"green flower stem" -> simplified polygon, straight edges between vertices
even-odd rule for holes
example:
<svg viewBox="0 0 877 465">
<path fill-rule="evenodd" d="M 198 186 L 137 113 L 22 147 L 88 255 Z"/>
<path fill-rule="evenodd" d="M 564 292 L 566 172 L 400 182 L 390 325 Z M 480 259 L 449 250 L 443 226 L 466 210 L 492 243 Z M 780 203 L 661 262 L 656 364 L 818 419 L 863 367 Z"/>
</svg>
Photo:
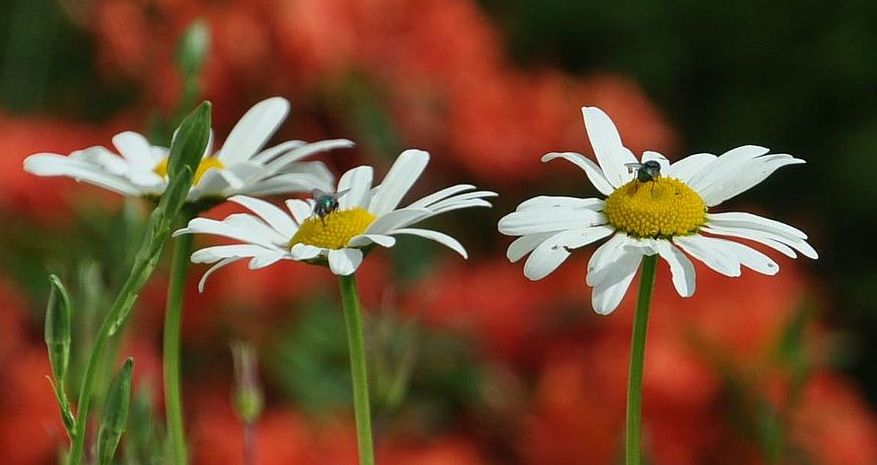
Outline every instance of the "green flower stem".
<svg viewBox="0 0 877 465">
<path fill-rule="evenodd" d="M 166 424 L 169 440 L 172 465 L 187 465 L 187 449 L 183 416 L 181 380 L 181 330 L 184 289 L 190 256 L 193 244 L 193 235 L 185 234 L 175 238 L 167 296 L 163 340 L 163 362 L 165 389 Z M 183 214 L 184 223 L 188 222 L 188 216 Z"/>
<path fill-rule="evenodd" d="M 104 355 L 106 346 L 117 328 L 117 322 L 126 312 L 137 296 L 144 283 L 154 267 L 147 263 L 138 261 L 125 282 L 99 329 L 89 356 L 78 399 L 75 424 L 73 430 L 73 441 L 69 458 L 69 465 L 79 465 L 81 461 L 86 437 L 86 425 L 88 418 L 89 406 L 91 401 L 98 370 Z"/>
<path fill-rule="evenodd" d="M 86 428 L 89 416 L 89 405 L 92 399 L 99 365 L 105 355 L 106 345 L 125 322 L 137 299 L 141 290 L 156 267 L 164 246 L 171 234 L 175 220 L 182 209 L 193 181 L 194 174 L 207 145 L 211 121 L 211 103 L 204 102 L 184 119 L 171 142 L 168 167 L 169 183 L 157 206 L 150 215 L 144 237 L 135 256 L 131 270 L 99 328 L 88 360 L 78 398 L 76 417 L 73 432 L 73 440 L 68 465 L 77 465 L 81 463 L 87 433 Z"/>
<path fill-rule="evenodd" d="M 355 420 L 358 438 L 359 461 L 360 465 L 375 465 L 370 410 L 370 403 L 362 319 L 354 274 L 349 276 L 339 276 L 341 294 L 348 339 L 354 397 Z"/>
<path fill-rule="evenodd" d="M 656 272 L 657 254 L 644 257 L 641 270 L 640 285 L 633 328 L 629 371 L 627 405 L 626 430 L 626 465 L 639 465 L 642 457 L 641 448 L 642 389 L 643 385 L 643 372 L 649 311 L 653 293 Z"/>
</svg>

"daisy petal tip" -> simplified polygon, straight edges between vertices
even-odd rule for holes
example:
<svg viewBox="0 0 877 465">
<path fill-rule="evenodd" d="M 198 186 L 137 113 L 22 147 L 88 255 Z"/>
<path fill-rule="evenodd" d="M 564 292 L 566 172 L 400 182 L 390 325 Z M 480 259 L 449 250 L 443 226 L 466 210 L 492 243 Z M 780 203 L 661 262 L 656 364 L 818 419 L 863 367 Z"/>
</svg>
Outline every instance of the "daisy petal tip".
<svg viewBox="0 0 877 465">
<path fill-rule="evenodd" d="M 426 151 L 421 149 L 408 149 L 403 151 L 398 158 L 399 160 L 404 159 L 412 158 L 419 159 L 427 162 L 430 158 L 430 154 Z"/>
<path fill-rule="evenodd" d="M 291 107 L 291 103 L 286 98 L 279 96 L 275 96 L 266 99 L 256 104 L 256 107 L 259 107 L 260 110 L 266 110 L 281 112 L 286 114 L 290 111 Z"/>
<path fill-rule="evenodd" d="M 608 316 L 616 310 L 617 306 L 609 307 L 601 303 L 596 303 L 592 302 L 593 309 L 595 313 L 601 316 Z"/>
<path fill-rule="evenodd" d="M 608 116 L 603 110 L 598 107 L 592 106 L 583 106 L 581 109 L 582 113 L 585 118 L 589 118 L 600 117 L 608 118 Z"/>
</svg>

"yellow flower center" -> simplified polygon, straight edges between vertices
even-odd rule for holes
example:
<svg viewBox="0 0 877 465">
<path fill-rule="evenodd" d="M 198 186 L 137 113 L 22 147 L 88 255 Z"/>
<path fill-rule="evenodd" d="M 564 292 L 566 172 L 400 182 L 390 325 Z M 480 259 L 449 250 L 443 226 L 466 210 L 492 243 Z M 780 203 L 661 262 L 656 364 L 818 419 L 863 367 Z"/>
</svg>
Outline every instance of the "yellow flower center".
<svg viewBox="0 0 877 465">
<path fill-rule="evenodd" d="M 211 156 L 202 159 L 197 168 L 193 178 L 193 185 L 198 185 L 201 179 L 206 172 L 211 169 L 221 169 L 225 167 L 218 158 Z M 153 172 L 162 177 L 166 178 L 168 175 L 168 164 L 169 158 L 166 157 L 153 168 Z"/>
<path fill-rule="evenodd" d="M 351 209 L 331 212 L 322 218 L 314 216 L 304 221 L 290 242 L 290 247 L 299 243 L 330 249 L 340 249 L 346 246 L 352 238 L 365 232 L 368 227 L 376 218 L 373 214 L 362 208 Z"/>
<path fill-rule="evenodd" d="M 707 209 L 703 200 L 695 191 L 679 180 L 666 177 L 660 177 L 652 181 L 642 182 L 634 180 L 615 190 L 605 201 L 604 212 L 609 223 L 617 229 L 625 232 L 631 236 L 641 238 L 666 238 L 693 234 L 704 224 Z"/>
</svg>

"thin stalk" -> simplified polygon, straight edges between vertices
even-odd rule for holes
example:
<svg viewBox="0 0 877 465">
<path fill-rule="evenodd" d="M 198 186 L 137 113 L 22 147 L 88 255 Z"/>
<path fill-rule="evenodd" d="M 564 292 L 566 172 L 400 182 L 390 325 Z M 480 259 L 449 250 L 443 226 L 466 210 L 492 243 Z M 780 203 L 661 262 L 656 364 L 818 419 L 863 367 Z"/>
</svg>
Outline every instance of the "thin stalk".
<svg viewBox="0 0 877 465">
<path fill-rule="evenodd" d="M 244 465 L 256 465 L 256 425 L 252 422 L 244 422 L 243 429 Z"/>
<path fill-rule="evenodd" d="M 89 409 L 98 369 L 101 364 L 106 346 L 113 334 L 118 319 L 126 310 L 131 300 L 136 298 L 137 293 L 145 280 L 141 275 L 151 273 L 151 269 L 146 263 L 138 263 L 125 282 L 99 329 L 90 353 L 78 398 L 75 424 L 73 432 L 73 444 L 71 448 L 69 459 L 69 465 L 79 465 L 82 458 L 85 440 L 87 435 L 87 424 Z"/>
<path fill-rule="evenodd" d="M 360 465 L 375 465 L 370 410 L 370 405 L 363 325 L 355 279 L 354 275 L 349 276 L 339 276 L 341 295 L 348 338 L 352 380 L 353 386 L 355 417 L 358 440 L 359 460 Z"/>
<path fill-rule="evenodd" d="M 628 385 L 626 428 L 626 465 L 639 465 L 642 457 L 641 430 L 643 373 L 646 340 L 648 325 L 649 311 L 653 293 L 656 271 L 657 255 L 645 256 L 642 263 L 639 291 L 633 327 Z"/>
<path fill-rule="evenodd" d="M 171 265 L 166 307 L 163 341 L 166 422 L 171 456 L 171 463 L 175 465 L 187 465 L 187 450 L 183 417 L 181 378 L 181 324 L 182 320 L 184 288 L 193 241 L 193 235 L 187 234 L 175 238 Z"/>
</svg>

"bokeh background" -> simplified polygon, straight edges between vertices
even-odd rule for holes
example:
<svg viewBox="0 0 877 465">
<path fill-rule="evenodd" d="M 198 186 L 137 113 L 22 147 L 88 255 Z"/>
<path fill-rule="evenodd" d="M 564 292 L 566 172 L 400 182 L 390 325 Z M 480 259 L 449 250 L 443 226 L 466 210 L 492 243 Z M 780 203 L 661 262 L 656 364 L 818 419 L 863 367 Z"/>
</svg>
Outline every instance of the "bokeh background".
<svg viewBox="0 0 877 465">
<path fill-rule="evenodd" d="M 461 239 L 471 253 L 468 263 L 430 243 L 402 240 L 395 249 L 372 254 L 359 274 L 368 322 L 379 461 L 384 464 L 620 464 L 632 298 L 608 318 L 593 314 L 584 280 L 587 250 L 540 283 L 531 283 L 503 255 L 509 240 L 495 232 L 496 219 L 536 193 L 568 195 L 595 193 L 581 172 L 561 163 L 542 166 L 538 157 L 551 150 L 590 151 L 578 108 L 595 104 L 610 113 L 632 150 L 656 149 L 672 158 L 753 143 L 805 158 L 809 164 L 784 169 L 728 205 L 765 214 L 805 229 L 822 257 L 817 261 L 781 259 L 779 276 L 727 279 L 698 266 L 698 292 L 690 300 L 675 296 L 661 267 L 647 354 L 644 413 L 649 464 L 877 464 L 877 240 L 877 199 L 872 182 L 877 170 L 877 2 L 821 2 L 585 2 L 570 0 L 9 0 L 0 3 L 0 377 L 0 450 L 7 465 L 55 464 L 66 439 L 51 395 L 41 327 L 50 271 L 62 275 L 77 303 L 74 367 L 80 366 L 97 323 L 121 279 L 143 224 L 146 206 L 66 179 L 37 178 L 21 172 L 22 159 L 38 150 L 64 153 L 93 144 L 107 145 L 115 132 L 137 128 L 162 143 L 179 112 L 184 85 L 175 63 L 175 45 L 192 21 L 203 20 L 213 36 L 199 91 L 214 103 L 216 134 L 225 134 L 250 104 L 276 94 L 293 101 L 292 117 L 280 129 L 277 140 L 347 137 L 359 142 L 356 150 L 323 157 L 337 171 L 368 162 L 381 174 L 402 148 L 419 147 L 434 154 L 420 192 L 466 181 L 501 193 L 494 209 L 444 217 L 435 225 Z M 184 325 L 184 378 L 192 456 L 195 464 L 243 464 L 241 426 L 231 407 L 233 375 L 229 344 L 240 339 L 257 345 L 267 408 L 258 425 L 258 464 L 354 464 L 355 448 L 345 342 L 335 284 L 325 269 L 283 263 L 255 273 L 234 265 L 213 276 L 205 294 L 197 295 L 194 284 L 203 269 L 194 266 Z M 136 357 L 136 403 L 119 464 L 162 464 L 160 339 L 166 264 L 147 287 L 116 353 Z"/>
</svg>

